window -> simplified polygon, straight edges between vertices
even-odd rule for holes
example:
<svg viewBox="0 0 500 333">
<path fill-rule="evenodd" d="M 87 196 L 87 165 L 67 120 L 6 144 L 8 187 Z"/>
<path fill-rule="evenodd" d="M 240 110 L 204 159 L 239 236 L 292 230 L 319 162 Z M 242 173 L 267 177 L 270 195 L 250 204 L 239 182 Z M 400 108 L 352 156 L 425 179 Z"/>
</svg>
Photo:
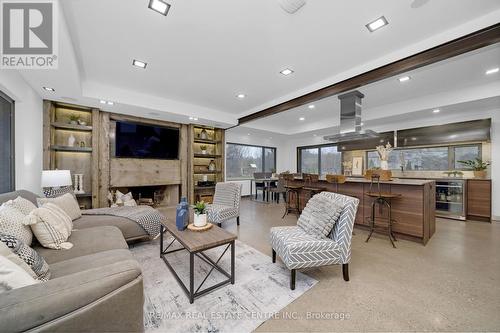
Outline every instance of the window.
<svg viewBox="0 0 500 333">
<path fill-rule="evenodd" d="M 313 147 L 298 147 L 298 165 L 297 167 L 299 172 L 304 173 L 320 174 L 322 176 L 333 173 L 337 174 L 341 173 L 342 157 L 341 152 L 338 152 L 336 146 L 317 146 Z"/>
<path fill-rule="evenodd" d="M 254 146 L 241 144 L 229 143 L 226 146 L 226 175 L 228 180 L 243 179 L 247 179 L 252 178 L 254 172 L 276 172 L 276 148 L 272 147 Z"/>
<path fill-rule="evenodd" d="M 0 91 L 0 193 L 10 192 L 14 190 L 14 115 L 14 101 Z"/>
<path fill-rule="evenodd" d="M 441 171 L 453 169 L 462 169 L 465 167 L 457 162 L 460 160 L 466 160 L 481 157 L 481 153 L 480 144 L 466 146 L 451 146 L 422 148 L 400 149 L 392 151 L 389 160 L 389 168 L 393 170 L 399 169 L 403 166 L 404 170 L 419 171 Z M 369 151 L 367 154 L 367 164 L 368 168 L 380 167 L 380 161 L 376 151 Z"/>
</svg>

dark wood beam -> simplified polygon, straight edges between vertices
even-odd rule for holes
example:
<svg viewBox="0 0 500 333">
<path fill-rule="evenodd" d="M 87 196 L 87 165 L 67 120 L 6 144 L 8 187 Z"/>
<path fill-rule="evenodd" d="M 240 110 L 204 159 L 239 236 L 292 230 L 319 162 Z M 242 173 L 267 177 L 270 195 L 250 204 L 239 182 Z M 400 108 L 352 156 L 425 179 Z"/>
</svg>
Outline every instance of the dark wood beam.
<svg viewBox="0 0 500 333">
<path fill-rule="evenodd" d="M 431 64 L 500 42 L 500 23 L 464 36 L 391 63 L 317 90 L 293 99 L 243 117 L 238 119 L 239 125 L 255 120 L 277 114 L 290 109 L 366 85 L 381 80 L 403 73 Z"/>
</svg>

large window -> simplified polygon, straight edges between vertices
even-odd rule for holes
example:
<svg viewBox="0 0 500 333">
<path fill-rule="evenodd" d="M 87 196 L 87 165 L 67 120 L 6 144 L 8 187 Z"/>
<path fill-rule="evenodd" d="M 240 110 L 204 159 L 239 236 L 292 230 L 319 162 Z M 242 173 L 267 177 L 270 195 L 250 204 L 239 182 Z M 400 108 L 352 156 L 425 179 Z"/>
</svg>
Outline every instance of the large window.
<svg viewBox="0 0 500 333">
<path fill-rule="evenodd" d="M 337 146 L 326 146 L 300 147 L 297 149 L 298 154 L 298 171 L 302 173 L 306 173 L 319 174 L 323 176 L 327 174 L 340 174 L 341 172 L 342 159 L 341 152 L 337 152 Z"/>
<path fill-rule="evenodd" d="M 0 91 L 0 194 L 14 190 L 14 102 L 7 96 Z"/>
<path fill-rule="evenodd" d="M 479 144 L 474 145 L 460 146 L 452 146 L 421 148 L 399 149 L 392 152 L 389 159 L 389 169 L 396 170 L 403 168 L 410 171 L 441 171 L 453 169 L 464 169 L 464 166 L 457 161 L 481 158 L 481 149 Z M 368 168 L 380 167 L 380 161 L 376 151 L 369 151 L 367 154 L 367 164 Z"/>
<path fill-rule="evenodd" d="M 252 178 L 254 172 L 276 172 L 276 148 L 272 147 L 255 146 L 242 144 L 228 143 L 226 146 L 226 175 L 228 180 L 245 179 Z"/>
</svg>

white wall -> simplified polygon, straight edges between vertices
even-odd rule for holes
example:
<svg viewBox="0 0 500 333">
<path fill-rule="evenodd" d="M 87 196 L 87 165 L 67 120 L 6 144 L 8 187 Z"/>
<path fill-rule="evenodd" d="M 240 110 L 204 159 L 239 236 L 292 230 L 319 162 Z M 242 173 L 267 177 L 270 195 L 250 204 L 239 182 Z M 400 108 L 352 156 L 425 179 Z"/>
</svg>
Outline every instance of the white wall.
<svg viewBox="0 0 500 333">
<path fill-rule="evenodd" d="M 15 181 L 16 189 L 25 189 L 37 193 L 41 192 L 42 150 L 42 123 L 43 105 L 41 97 L 28 85 L 17 71 L 11 70 L 0 70 L 0 90 L 2 91 L 15 101 Z"/>
</svg>

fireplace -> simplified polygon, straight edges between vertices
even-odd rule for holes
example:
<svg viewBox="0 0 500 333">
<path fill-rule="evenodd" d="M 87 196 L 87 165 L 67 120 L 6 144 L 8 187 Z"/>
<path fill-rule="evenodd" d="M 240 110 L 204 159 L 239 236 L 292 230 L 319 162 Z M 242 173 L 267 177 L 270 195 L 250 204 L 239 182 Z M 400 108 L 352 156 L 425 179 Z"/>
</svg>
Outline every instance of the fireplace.
<svg viewBox="0 0 500 333">
<path fill-rule="evenodd" d="M 112 189 L 113 192 L 117 190 L 123 193 L 131 192 L 138 205 L 139 204 L 148 205 L 155 207 L 164 207 L 175 206 L 180 200 L 180 185 L 155 185 L 153 186 L 139 186 L 121 187 L 117 187 Z"/>
</svg>

